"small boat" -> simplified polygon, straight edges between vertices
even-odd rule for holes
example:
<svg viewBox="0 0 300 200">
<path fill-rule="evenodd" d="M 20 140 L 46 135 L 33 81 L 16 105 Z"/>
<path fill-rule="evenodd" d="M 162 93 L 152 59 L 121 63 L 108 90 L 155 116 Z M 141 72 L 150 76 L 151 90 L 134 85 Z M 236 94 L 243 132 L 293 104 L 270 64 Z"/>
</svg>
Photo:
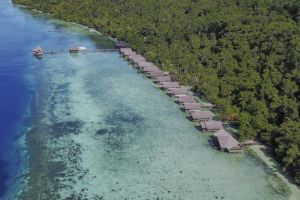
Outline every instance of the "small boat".
<svg viewBox="0 0 300 200">
<path fill-rule="evenodd" d="M 43 51 L 41 47 L 37 47 L 32 50 L 34 56 L 37 57 L 42 57 L 43 53 Z"/>
</svg>

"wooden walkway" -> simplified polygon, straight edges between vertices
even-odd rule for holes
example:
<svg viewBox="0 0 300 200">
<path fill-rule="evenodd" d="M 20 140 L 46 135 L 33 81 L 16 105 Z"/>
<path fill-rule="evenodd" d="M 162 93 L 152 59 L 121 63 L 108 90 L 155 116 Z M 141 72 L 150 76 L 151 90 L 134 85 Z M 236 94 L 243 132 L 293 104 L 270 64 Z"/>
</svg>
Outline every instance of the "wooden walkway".
<svg viewBox="0 0 300 200">
<path fill-rule="evenodd" d="M 116 49 L 97 49 L 93 50 L 84 50 L 77 52 L 80 53 L 80 52 L 87 53 L 103 52 L 117 52 L 120 50 Z M 46 51 L 42 53 L 45 54 L 59 54 L 70 53 L 70 51 L 68 50 L 59 50 L 53 51 L 55 50 L 51 51 L 53 50 L 49 51 Z M 77 53 L 73 53 L 71 54 L 75 54 Z"/>
</svg>

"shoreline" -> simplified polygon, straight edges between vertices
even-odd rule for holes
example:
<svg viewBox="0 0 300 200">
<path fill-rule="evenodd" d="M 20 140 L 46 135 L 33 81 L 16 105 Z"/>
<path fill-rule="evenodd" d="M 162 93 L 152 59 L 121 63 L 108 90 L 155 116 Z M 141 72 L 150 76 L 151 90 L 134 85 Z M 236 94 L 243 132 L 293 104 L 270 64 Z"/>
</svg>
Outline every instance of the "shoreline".
<svg viewBox="0 0 300 200">
<path fill-rule="evenodd" d="M 288 200 L 300 200 L 300 188 L 295 184 L 292 181 L 288 174 L 285 173 L 280 167 L 276 160 L 267 152 L 266 147 L 266 146 L 260 144 L 258 145 L 254 145 L 247 147 L 256 155 L 252 155 L 262 161 L 267 168 L 268 169 L 285 184 L 286 184 L 287 188 L 289 189 L 290 195 Z"/>
</svg>

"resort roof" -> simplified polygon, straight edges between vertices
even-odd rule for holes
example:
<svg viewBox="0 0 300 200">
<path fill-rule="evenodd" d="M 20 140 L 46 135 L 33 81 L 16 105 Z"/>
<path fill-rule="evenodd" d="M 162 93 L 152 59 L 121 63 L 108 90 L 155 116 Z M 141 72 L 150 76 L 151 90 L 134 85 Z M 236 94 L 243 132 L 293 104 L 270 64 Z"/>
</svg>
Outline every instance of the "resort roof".
<svg viewBox="0 0 300 200">
<path fill-rule="evenodd" d="M 229 133 L 226 130 L 222 129 L 220 130 L 213 135 L 217 138 L 220 147 L 221 149 L 225 149 L 229 151 L 232 149 L 240 149 L 241 147 L 240 143 Z"/>
<path fill-rule="evenodd" d="M 167 73 L 160 70 L 156 70 L 158 71 L 150 72 L 149 71 L 148 76 L 152 78 L 160 77 L 163 76 L 167 75 Z"/>
<path fill-rule="evenodd" d="M 183 95 L 188 94 L 188 91 L 186 89 L 182 88 L 171 88 L 170 90 L 169 88 L 169 93 L 173 95 Z"/>
<path fill-rule="evenodd" d="M 146 72 L 154 72 L 158 70 L 158 68 L 154 66 L 148 66 L 150 67 L 145 67 L 141 68 L 141 71 Z"/>
<path fill-rule="evenodd" d="M 195 103 L 196 102 L 195 98 L 191 96 L 186 95 L 184 96 L 180 96 L 176 99 L 181 103 Z"/>
<path fill-rule="evenodd" d="M 208 120 L 212 118 L 212 114 L 209 112 L 204 112 L 201 111 L 197 112 L 192 112 L 191 115 L 194 121 L 195 120 L 201 120 L 206 119 Z"/>
<path fill-rule="evenodd" d="M 208 130 L 219 130 L 223 129 L 223 125 L 221 121 L 216 121 L 210 120 L 212 121 L 209 121 L 201 123 L 201 127 Z"/>
<path fill-rule="evenodd" d="M 137 62 L 137 65 L 141 68 L 147 67 L 151 67 L 155 66 L 153 63 L 149 62 Z"/>
<path fill-rule="evenodd" d="M 146 60 L 143 56 L 139 55 L 136 56 L 132 58 L 132 59 L 134 63 L 142 62 L 146 62 Z"/>
<path fill-rule="evenodd" d="M 155 80 L 158 82 L 168 82 L 172 81 L 171 77 L 167 75 L 165 76 L 156 77 Z"/>
<path fill-rule="evenodd" d="M 131 48 L 120 48 L 120 52 L 124 53 L 125 52 L 133 52 Z"/>
<path fill-rule="evenodd" d="M 200 110 L 201 108 L 201 104 L 197 103 L 184 103 L 184 106 L 185 110 Z"/>
<path fill-rule="evenodd" d="M 123 41 L 120 41 L 116 43 L 115 46 L 117 48 L 125 48 L 129 47 L 129 44 L 127 42 Z"/>
<path fill-rule="evenodd" d="M 129 60 L 131 60 L 139 55 L 134 52 L 132 52 L 127 54 Z"/>
<path fill-rule="evenodd" d="M 180 87 L 178 82 L 161 82 L 161 87 L 164 88 L 176 88 Z"/>
</svg>

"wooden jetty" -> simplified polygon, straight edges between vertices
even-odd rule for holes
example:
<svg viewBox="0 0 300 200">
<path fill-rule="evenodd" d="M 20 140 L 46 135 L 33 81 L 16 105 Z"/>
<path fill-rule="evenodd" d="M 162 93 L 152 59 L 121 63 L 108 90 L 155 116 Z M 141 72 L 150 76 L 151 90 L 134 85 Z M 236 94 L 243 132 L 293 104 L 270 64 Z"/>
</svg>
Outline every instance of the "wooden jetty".
<svg viewBox="0 0 300 200">
<path fill-rule="evenodd" d="M 45 54 L 51 55 L 52 54 L 61 54 L 70 53 L 72 54 L 81 52 L 88 53 L 105 52 L 117 52 L 120 50 L 116 49 L 94 49 L 90 50 L 85 47 L 75 47 L 71 48 L 68 50 L 52 50 L 44 51 L 41 47 L 37 47 L 32 50 L 33 56 L 40 58 Z"/>
</svg>

